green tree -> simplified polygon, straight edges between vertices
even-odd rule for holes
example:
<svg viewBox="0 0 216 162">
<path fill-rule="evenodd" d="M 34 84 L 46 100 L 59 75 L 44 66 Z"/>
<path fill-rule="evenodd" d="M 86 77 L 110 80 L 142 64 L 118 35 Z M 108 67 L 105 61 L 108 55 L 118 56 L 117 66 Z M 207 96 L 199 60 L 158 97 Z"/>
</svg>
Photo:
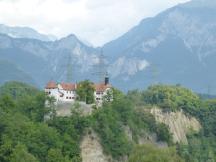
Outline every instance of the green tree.
<svg viewBox="0 0 216 162">
<path fill-rule="evenodd" d="M 161 141 L 165 141 L 169 143 L 167 144 L 171 144 L 172 142 L 172 138 L 173 140 L 172 135 L 169 131 L 169 130 L 168 126 L 164 125 L 166 124 L 160 123 L 156 125 L 158 126 L 157 127 L 156 131 L 158 136 L 158 140 Z"/>
<path fill-rule="evenodd" d="M 15 109 L 16 107 L 15 103 L 11 97 L 7 95 L 3 95 L 5 96 L 1 96 L 0 99 L 0 111 L 9 112 L 13 112 L 17 109 Z"/>
<path fill-rule="evenodd" d="M 18 99 L 27 95 L 28 96 L 33 96 L 37 94 L 38 92 L 39 94 L 39 90 L 32 86 L 24 83 L 13 81 L 12 82 L 8 82 L 3 85 L 5 86 L 1 86 L 0 89 L 0 96 L 8 95 L 12 97 L 14 99 Z"/>
<path fill-rule="evenodd" d="M 17 102 L 17 109 L 19 109 L 23 114 L 27 116 L 32 120 L 39 122 L 40 122 L 44 121 L 44 117 L 47 115 L 50 115 L 50 113 L 55 113 L 53 105 L 51 104 L 48 106 L 47 107 L 45 103 L 46 101 L 46 95 L 42 92 L 34 96 L 26 96 L 22 98 L 20 98 Z"/>
<path fill-rule="evenodd" d="M 152 144 L 144 144 L 146 145 L 138 146 L 133 150 L 133 151 L 129 158 L 129 162 L 183 162 L 183 161 L 177 154 L 175 150 L 175 148 L 158 148 Z"/>
<path fill-rule="evenodd" d="M 113 91 L 114 90 L 111 89 L 107 90 L 105 97 L 104 95 L 103 97 L 103 103 L 105 103 L 105 105 L 108 101 L 109 102 L 113 101 Z"/>
<path fill-rule="evenodd" d="M 198 109 L 200 106 L 200 98 L 194 93 L 190 90 L 179 86 L 156 85 L 154 86 L 150 86 L 147 90 L 143 92 L 143 100 L 144 100 L 146 104 L 156 105 L 164 109 L 165 110 L 174 111 L 182 109 L 186 112 L 192 114 L 194 110 Z"/>
<path fill-rule="evenodd" d="M 13 151 L 10 157 L 10 162 L 39 162 L 33 155 L 29 153 L 25 145 L 19 144 L 13 149 Z"/>
<path fill-rule="evenodd" d="M 0 153 L 0 161 L 3 162 L 8 162 L 13 149 L 13 141 L 11 139 L 4 136 L 5 137 L 1 137 Z M 1 133 L 2 135 L 2 132 Z"/>
<path fill-rule="evenodd" d="M 48 151 L 47 162 L 71 162 L 71 161 L 68 157 L 64 157 L 61 151 L 62 150 L 56 149 L 51 149 Z"/>
<path fill-rule="evenodd" d="M 76 91 L 78 96 L 78 99 L 81 101 L 83 101 L 87 103 L 87 104 L 91 104 L 94 103 L 94 89 L 95 91 L 93 83 L 87 80 L 86 80 L 84 81 L 83 81 L 79 83 Z"/>
</svg>

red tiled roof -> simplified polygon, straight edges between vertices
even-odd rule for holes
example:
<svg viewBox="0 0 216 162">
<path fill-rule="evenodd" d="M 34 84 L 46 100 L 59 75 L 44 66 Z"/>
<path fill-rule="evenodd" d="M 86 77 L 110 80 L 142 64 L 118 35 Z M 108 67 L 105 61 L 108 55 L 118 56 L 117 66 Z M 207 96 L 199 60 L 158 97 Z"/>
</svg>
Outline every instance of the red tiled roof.
<svg viewBox="0 0 216 162">
<path fill-rule="evenodd" d="M 57 84 L 53 81 L 49 81 L 46 86 L 45 88 L 48 89 L 53 89 L 57 88 Z"/>
<path fill-rule="evenodd" d="M 62 86 L 63 90 L 72 91 L 76 90 L 76 84 L 70 83 L 61 83 L 60 85 Z"/>
<path fill-rule="evenodd" d="M 111 85 L 107 84 L 109 85 L 105 85 L 104 83 L 100 83 L 98 84 L 94 84 L 94 89 L 95 87 L 96 92 L 104 92 L 107 88 L 111 88 Z"/>
</svg>

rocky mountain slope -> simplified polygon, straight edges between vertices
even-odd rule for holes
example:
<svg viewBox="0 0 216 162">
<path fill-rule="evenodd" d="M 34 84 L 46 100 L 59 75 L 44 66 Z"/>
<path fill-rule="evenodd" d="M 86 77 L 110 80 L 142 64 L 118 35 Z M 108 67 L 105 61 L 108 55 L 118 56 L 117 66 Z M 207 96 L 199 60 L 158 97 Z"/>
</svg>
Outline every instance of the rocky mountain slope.
<svg viewBox="0 0 216 162">
<path fill-rule="evenodd" d="M 110 60 L 116 70 L 110 69 L 113 78 L 117 79 L 120 84 L 118 84 L 119 86 L 135 88 L 145 87 L 150 84 L 156 82 L 164 83 L 181 84 L 200 92 L 206 92 L 208 85 L 212 87 L 216 86 L 215 82 L 216 78 L 214 74 L 216 55 L 216 41 L 215 37 L 216 25 L 215 21 L 216 19 L 216 5 L 214 1 L 193 0 L 187 3 L 178 5 L 163 12 L 154 17 L 145 19 L 140 22 L 140 24 L 133 28 L 128 32 L 119 38 L 106 44 L 104 48 L 106 55 L 110 56 Z M 133 60 L 138 60 L 138 64 L 135 64 Z"/>
<path fill-rule="evenodd" d="M 148 18 L 143 20 L 136 26 L 119 38 L 104 45 L 103 50 L 106 57 L 106 68 L 110 74 L 113 85 L 125 91 L 131 89 L 140 88 L 142 89 L 154 83 L 181 84 L 194 90 L 200 93 L 207 93 L 216 94 L 216 75 L 214 75 L 216 56 L 216 41 L 215 37 L 216 25 L 216 5 L 214 1 L 209 0 L 205 1 L 199 0 L 193 0 L 184 4 L 180 4 L 165 11 L 152 18 Z M 74 34 L 56 41 L 48 42 L 41 41 L 39 37 L 35 37 L 28 39 L 28 35 L 14 36 L 10 34 L 10 31 L 5 30 L 7 35 L 0 35 L 0 59 L 9 61 L 31 76 L 41 88 L 46 82 L 51 79 L 58 81 L 66 81 L 69 77 L 73 81 L 78 81 L 84 79 L 88 79 L 95 80 L 95 66 L 97 66 L 99 61 L 100 48 L 93 48 L 82 43 Z M 68 77 L 69 73 L 72 76 Z"/>
<path fill-rule="evenodd" d="M 6 35 L 0 35 L 0 60 L 6 60 L 12 63 L 18 67 L 22 70 L 31 75 L 31 76 L 36 82 L 39 87 L 43 87 L 47 81 L 52 79 L 58 81 L 66 81 L 68 74 L 68 67 L 72 68 L 70 75 L 72 75 L 73 82 L 75 81 L 93 77 L 91 72 L 93 65 L 98 63 L 97 49 L 92 48 L 85 45 L 77 39 L 75 35 L 71 35 L 65 38 L 52 42 L 44 42 L 39 40 L 22 38 L 13 38 Z M 25 79 L 22 80 L 25 81 Z"/>
</svg>

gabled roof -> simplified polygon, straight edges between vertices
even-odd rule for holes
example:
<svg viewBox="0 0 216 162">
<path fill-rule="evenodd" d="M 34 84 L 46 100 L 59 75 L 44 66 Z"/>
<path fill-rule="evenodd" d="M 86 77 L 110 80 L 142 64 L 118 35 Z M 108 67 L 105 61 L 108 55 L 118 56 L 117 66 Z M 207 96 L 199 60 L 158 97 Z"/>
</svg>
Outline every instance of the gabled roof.
<svg viewBox="0 0 216 162">
<path fill-rule="evenodd" d="M 60 84 L 63 89 L 64 90 L 71 91 L 75 91 L 76 89 L 76 84 L 72 83 L 60 83 Z"/>
<path fill-rule="evenodd" d="M 106 91 L 107 88 L 111 88 L 112 86 L 109 84 L 105 85 L 104 83 L 99 83 L 97 84 L 93 84 L 94 88 L 96 92 L 102 92 Z M 70 91 L 75 91 L 77 87 L 77 85 L 73 83 L 59 83 L 59 84 L 62 88 L 63 90 Z M 54 81 L 50 81 L 50 83 L 49 81 L 45 88 L 48 89 L 53 89 L 58 88 L 58 86 Z"/>
<path fill-rule="evenodd" d="M 106 91 L 107 88 L 111 88 L 112 86 L 109 84 L 105 85 L 104 83 L 97 83 L 99 84 L 94 84 L 95 91 L 98 92 L 102 92 Z"/>
<path fill-rule="evenodd" d="M 46 86 L 45 88 L 48 89 L 53 89 L 57 88 L 57 84 L 53 81 L 49 81 Z"/>
</svg>

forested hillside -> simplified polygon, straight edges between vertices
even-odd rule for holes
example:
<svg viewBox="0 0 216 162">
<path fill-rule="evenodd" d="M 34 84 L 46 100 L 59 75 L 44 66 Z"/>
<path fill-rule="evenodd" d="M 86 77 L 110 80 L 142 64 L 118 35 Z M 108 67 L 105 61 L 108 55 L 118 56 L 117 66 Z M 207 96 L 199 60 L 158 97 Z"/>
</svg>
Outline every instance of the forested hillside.
<svg viewBox="0 0 216 162">
<path fill-rule="evenodd" d="M 14 81 L 14 80 L 18 81 L 22 81 L 27 83 L 36 85 L 35 81 L 31 78 L 32 77 L 23 71 L 18 67 L 12 63 L 8 62 L 9 61 L 1 60 L 0 58 L 0 85 L 1 85 L 6 82 L 9 81 Z"/>
<path fill-rule="evenodd" d="M 162 161 L 171 162 L 179 162 L 183 161 L 188 162 L 214 162 L 216 159 L 216 130 L 215 126 L 216 122 L 216 100 L 202 100 L 195 94 L 189 90 L 178 86 L 171 86 L 157 85 L 149 87 L 147 90 L 143 91 L 134 90 L 124 94 L 118 90 L 113 89 L 114 95 L 114 102 L 105 102 L 101 108 L 96 108 L 90 116 L 82 116 L 79 110 L 79 103 L 72 106 L 72 115 L 68 117 L 62 117 L 56 116 L 55 107 L 52 98 L 47 98 L 44 93 L 31 86 L 21 83 L 15 82 L 11 82 L 4 85 L 0 88 L 0 162 L 81 162 L 82 160 L 80 144 L 85 134 L 91 134 L 91 130 L 97 134 L 105 155 L 111 156 L 112 161 L 147 162 L 158 162 Z M 187 135 L 188 140 L 188 144 L 174 143 L 168 126 L 162 123 L 157 122 L 155 118 L 149 111 L 152 107 L 158 107 L 164 112 L 174 112 L 182 110 L 186 115 L 196 117 L 202 125 L 202 129 L 198 132 L 192 131 Z M 139 138 L 145 138 L 146 142 L 141 144 Z M 126 131 L 127 127 L 130 131 L 130 139 Z M 155 135 L 155 141 L 150 140 L 152 135 Z M 161 147 L 160 143 L 167 143 Z M 48 101 L 45 106 L 46 99 Z"/>
</svg>

